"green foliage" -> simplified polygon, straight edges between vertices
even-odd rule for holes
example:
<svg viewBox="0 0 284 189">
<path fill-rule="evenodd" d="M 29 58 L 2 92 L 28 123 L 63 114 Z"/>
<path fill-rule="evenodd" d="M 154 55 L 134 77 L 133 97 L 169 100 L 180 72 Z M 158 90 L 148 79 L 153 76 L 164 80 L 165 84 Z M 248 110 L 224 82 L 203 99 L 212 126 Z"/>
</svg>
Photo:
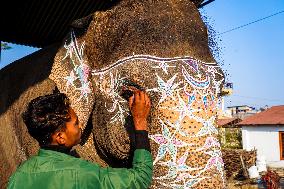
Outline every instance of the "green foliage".
<svg viewBox="0 0 284 189">
<path fill-rule="evenodd" d="M 237 128 L 222 128 L 222 130 L 219 129 L 219 135 L 218 137 L 221 142 L 221 147 L 223 148 L 238 149 L 242 149 L 242 136 L 241 129 Z"/>
<path fill-rule="evenodd" d="M 4 42 L 1 42 L 1 50 L 7 50 L 13 48 L 9 46 L 8 43 Z"/>
</svg>

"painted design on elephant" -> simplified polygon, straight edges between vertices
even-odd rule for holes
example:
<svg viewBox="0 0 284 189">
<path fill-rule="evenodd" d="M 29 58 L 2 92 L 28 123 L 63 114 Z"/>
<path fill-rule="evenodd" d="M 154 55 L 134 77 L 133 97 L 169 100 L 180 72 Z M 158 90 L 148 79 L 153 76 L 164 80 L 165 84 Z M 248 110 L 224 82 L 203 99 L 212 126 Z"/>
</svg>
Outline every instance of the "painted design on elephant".
<svg viewBox="0 0 284 189">
<path fill-rule="evenodd" d="M 212 167 L 216 167 L 220 174 L 221 174 L 221 179 L 222 177 L 223 184 L 225 184 L 224 177 L 223 169 L 224 165 L 223 159 L 222 158 L 222 154 L 220 150 L 218 149 L 219 150 L 214 149 L 213 151 L 205 152 L 205 154 L 207 154 L 211 156 L 209 160 L 208 160 L 206 165 L 204 169 L 207 170 L 211 169 Z"/>
<path fill-rule="evenodd" d="M 198 121 L 199 119 L 203 126 L 202 128 L 201 126 L 201 128 L 195 136 L 198 137 L 206 135 L 210 135 L 211 136 L 213 134 L 218 134 L 218 131 L 214 125 L 215 120 L 215 116 L 213 116 L 208 119 L 205 119 L 199 118 Z"/>
<path fill-rule="evenodd" d="M 202 168 L 200 167 L 196 168 L 188 167 L 190 166 L 186 165 L 186 161 L 188 157 L 188 151 L 187 151 L 176 161 L 177 160 L 172 161 L 172 160 L 165 162 L 157 163 L 160 165 L 169 167 L 168 174 L 160 177 L 156 177 L 156 179 L 175 179 L 176 182 L 178 182 L 182 180 L 186 177 L 191 178 L 196 178 L 196 177 L 184 172 L 199 170 Z"/>
<path fill-rule="evenodd" d="M 150 92 L 152 91 L 161 93 L 162 96 L 159 101 L 159 104 L 164 101 L 167 97 L 171 97 L 174 101 L 175 99 L 173 95 L 176 90 L 178 90 L 177 88 L 181 82 L 175 83 L 174 82 L 177 76 L 177 74 L 176 74 L 171 78 L 167 81 L 166 82 L 157 74 L 156 74 L 158 81 L 157 80 L 158 86 L 157 88 L 149 89 L 148 89 L 145 91 Z"/>
<path fill-rule="evenodd" d="M 191 69 L 193 69 L 193 71 L 198 73 L 198 76 L 200 76 L 199 70 L 200 72 L 198 62 L 200 61 L 193 59 L 187 59 L 182 61 L 188 65 L 190 65 Z"/>
<path fill-rule="evenodd" d="M 154 164 L 164 157 L 168 151 L 174 163 L 176 161 L 177 151 L 178 151 L 177 148 L 180 147 L 190 146 L 193 144 L 189 144 L 180 140 L 175 137 L 175 133 L 174 133 L 172 134 L 166 125 L 166 123 L 165 125 L 161 119 L 160 120 L 162 127 L 162 134 L 158 134 L 150 135 L 149 138 L 150 138 L 159 144 L 158 154 L 157 155 L 155 159 L 153 164 Z"/>
<path fill-rule="evenodd" d="M 216 66 L 204 66 L 200 65 L 202 66 L 194 66 L 194 70 L 197 74 L 197 78 L 195 78 L 189 74 L 186 70 L 184 66 L 182 66 L 182 73 L 188 85 L 192 86 L 193 90 L 193 91 L 189 92 L 185 89 L 187 85 L 185 85 L 184 92 L 188 97 L 189 98 L 189 102 L 192 103 L 192 101 L 196 99 L 196 97 L 199 93 L 202 99 L 202 103 L 204 106 L 206 111 L 209 107 L 214 108 L 217 106 L 213 107 L 211 106 L 214 104 L 215 98 L 214 96 L 218 96 L 220 92 L 220 87 L 223 81 L 223 77 L 222 79 L 217 81 L 215 78 L 216 78 L 216 74 L 221 74 L 216 70 Z M 200 71 L 195 71 L 200 67 L 204 70 L 206 79 L 199 79 L 201 76 Z M 209 88 L 210 84 L 211 81 L 213 84 L 212 88 Z M 211 97 L 211 101 L 209 100 Z M 191 62 L 193 62 L 192 59 Z M 216 90 L 211 90 L 214 89 Z"/>
<path fill-rule="evenodd" d="M 90 92 L 91 94 L 91 85 L 89 81 L 88 80 L 91 70 L 87 64 L 85 64 L 85 61 L 83 57 L 84 53 L 84 48 L 85 42 L 82 43 L 81 46 L 78 44 L 74 31 L 72 29 L 70 36 L 70 42 L 68 45 L 66 42 L 64 46 L 66 50 L 66 53 L 62 60 L 62 62 L 67 62 L 71 67 L 72 65 L 72 69 L 69 75 L 63 78 L 66 80 L 66 91 L 71 85 L 76 90 L 80 91 L 80 98 L 77 100 L 79 101 L 83 98 L 87 100 L 88 102 L 88 96 Z M 77 86 L 79 82 L 80 87 L 77 87 Z"/>
<path fill-rule="evenodd" d="M 154 62 L 158 63 L 159 64 L 153 67 L 155 67 L 159 66 L 160 67 L 159 65 L 168 64 L 166 63 L 181 61 L 183 61 L 192 60 L 198 61 L 194 59 L 188 56 L 181 57 L 165 58 L 158 57 L 150 55 L 132 55 L 134 56 L 129 56 L 121 59 L 112 64 L 105 67 L 97 70 L 93 70 L 92 73 L 94 75 L 100 75 L 110 71 L 115 68 L 126 63 L 130 61 L 137 60 L 142 60 Z M 208 66 L 212 65 L 214 67 L 220 67 L 215 65 L 217 64 L 213 62 L 212 63 L 208 63 L 197 61 Z M 174 66 L 169 66 L 166 68 L 172 67 Z M 162 62 L 164 63 L 161 63 Z"/>
<path fill-rule="evenodd" d="M 203 80 L 199 80 L 191 76 L 190 75 L 183 66 L 182 68 L 182 73 L 185 79 L 189 84 L 195 88 L 205 89 L 209 87 L 210 83 L 210 81 L 208 75 L 205 76 L 207 77 Z M 201 75 L 198 72 L 199 76 Z"/>
<path fill-rule="evenodd" d="M 166 121 L 167 125 L 168 125 L 173 129 L 175 129 L 181 136 L 185 137 L 189 137 L 189 134 L 185 131 L 181 129 L 181 121 L 179 120 L 174 123 L 172 123 L 168 120 Z"/>
<path fill-rule="evenodd" d="M 206 150 L 212 147 L 215 147 L 220 148 L 220 143 L 219 143 L 217 138 L 209 136 L 210 137 L 207 137 L 205 142 L 203 146 L 195 151 L 201 151 Z"/>
<path fill-rule="evenodd" d="M 179 112 L 179 117 L 177 121 L 174 123 L 179 125 L 179 127 L 176 127 L 176 128 L 179 133 L 179 134 L 184 135 L 188 137 L 190 137 L 190 134 L 186 131 L 181 129 L 181 125 L 178 123 L 181 123 L 184 118 L 187 117 L 191 119 L 195 119 L 195 120 L 199 121 L 202 119 L 196 116 L 195 117 L 195 113 L 199 111 L 198 109 L 192 107 L 190 103 L 186 103 L 181 97 L 178 93 L 178 102 L 177 106 L 173 107 L 161 107 L 161 109 L 167 109 Z"/>
<path fill-rule="evenodd" d="M 172 100 L 177 100 L 171 97 L 173 93 L 176 93 L 178 104 L 176 107 L 159 107 L 163 109 L 169 109 L 180 112 L 178 119 L 173 125 L 169 120 L 165 121 L 175 130 L 173 135 L 174 137 L 176 133 L 189 138 L 200 137 L 208 135 L 205 142 L 204 146 L 195 150 L 196 151 L 201 151 L 206 154 L 208 154 L 207 150 L 213 148 L 215 153 L 215 148 L 219 149 L 220 145 L 216 138 L 212 137 L 212 133 L 215 136 L 218 132 L 214 125 L 215 120 L 215 116 L 203 118 L 195 114 L 200 110 L 191 105 L 198 100 L 197 96 L 199 96 L 206 110 L 208 106 L 217 105 L 212 101 L 216 100 L 214 96 L 218 93 L 219 87 L 223 80 L 218 81 L 214 80 L 217 73 L 215 67 L 200 65 L 194 60 L 190 59 L 189 61 L 182 61 L 184 62 L 192 67 L 193 71 L 197 73 L 197 75 L 193 76 L 188 73 L 184 65 L 181 66 L 182 71 L 182 75 L 185 80 L 183 90 L 184 94 L 180 94 L 180 88 L 171 91 L 171 95 L 162 95 L 160 102 L 164 101 L 166 96 L 170 96 Z M 208 161 L 205 167 L 203 168 L 180 169 L 173 155 L 177 156 L 177 152 L 166 151 L 163 141 L 162 142 L 153 136 L 157 136 L 162 137 L 158 134 L 150 136 L 159 146 L 158 152 L 155 159 L 154 163 L 168 167 L 168 174 L 154 178 L 155 179 L 165 179 L 165 182 L 158 181 L 160 184 L 169 187 L 169 185 L 173 188 L 190 188 L 192 187 L 203 179 L 211 177 L 201 176 L 203 173 L 215 166 L 219 172 L 224 184 L 223 163 L 221 155 L 212 154 L 212 156 Z M 180 126 L 185 117 L 195 120 L 203 125 L 197 133 L 193 135 L 189 133 Z M 171 159 L 171 161 L 161 162 L 165 156 L 165 152 L 169 152 Z M 166 91 L 162 88 L 154 88 L 147 91 L 162 92 Z M 202 79 L 200 68 L 205 68 L 205 79 Z M 166 127 L 164 123 L 161 124 L 163 134 Z M 193 91 L 189 92 L 186 89 L 188 84 Z M 158 76 L 157 82 L 159 86 L 162 79 Z M 183 95 L 187 96 L 187 103 L 181 96 Z M 187 156 L 182 156 L 182 160 L 186 161 Z M 193 171 L 200 170 L 195 174 L 189 174 Z M 207 96 L 211 97 L 211 101 L 209 104 Z M 209 88 L 212 79 L 213 87 Z M 176 78 L 177 73 L 172 77 Z M 211 89 L 215 87 L 215 92 Z M 173 179 L 172 183 L 169 179 Z M 176 184 L 181 182 L 184 184 Z"/>
<path fill-rule="evenodd" d="M 158 63 L 160 64 L 158 66 L 154 66 L 151 68 L 159 68 L 163 70 L 167 75 L 168 73 L 168 68 L 172 68 L 170 67 L 174 68 L 176 66 L 171 66 L 167 64 L 167 62 L 162 61 Z"/>
<path fill-rule="evenodd" d="M 211 74 L 213 84 L 212 88 L 216 90 L 215 91 L 214 95 L 212 93 L 212 96 L 215 96 L 213 95 L 218 96 L 221 91 L 221 88 L 220 88 L 222 84 L 224 81 L 224 77 L 222 77 L 223 75 L 215 68 L 219 68 L 215 66 L 212 66 L 208 65 L 207 67 L 207 71 L 210 76 Z M 220 78 L 221 77 L 223 79 L 218 80 L 216 77 L 218 74 Z"/>
<path fill-rule="evenodd" d="M 119 74 L 116 72 L 114 76 L 112 72 L 109 73 L 110 81 L 109 88 L 106 88 L 106 93 L 111 99 L 112 103 L 112 107 L 110 108 L 107 107 L 107 103 L 105 103 L 105 107 L 107 108 L 107 111 L 112 113 L 115 112 L 114 116 L 111 119 L 111 123 L 118 121 L 120 121 L 123 125 L 125 121 L 125 116 L 129 115 L 129 110 L 127 105 L 127 101 L 124 99 L 119 95 L 119 91 L 123 85 L 123 80 L 124 82 L 125 77 L 123 77 L 121 78 Z"/>
<path fill-rule="evenodd" d="M 158 147 L 154 159 L 154 165 L 162 167 L 167 170 L 163 175 L 155 175 L 154 178 L 161 186 L 167 186 L 167 188 L 191 188 L 203 180 L 212 179 L 212 176 L 208 176 L 206 172 L 216 168 L 224 184 L 223 163 L 221 156 L 220 145 L 215 137 L 218 132 L 214 125 L 215 123 L 216 115 L 209 113 L 217 110 L 218 101 L 217 97 L 220 91 L 220 87 L 223 81 L 221 72 L 219 74 L 219 67 L 213 63 L 205 63 L 190 57 L 161 58 L 149 55 L 134 55 L 121 59 L 113 64 L 99 70 L 93 70 L 93 75 L 103 77 L 108 73 L 112 75 L 112 71 L 116 68 L 134 60 L 144 60 L 139 64 L 147 64 L 156 76 L 156 85 L 152 88 L 146 88 L 146 92 L 158 94 L 159 98 L 157 108 L 161 110 L 177 112 L 177 118 L 171 120 L 164 117 L 158 117 L 160 125 L 160 132 L 149 135 L 149 137 Z M 190 161 L 189 152 L 194 153 L 201 153 L 206 157 L 210 156 L 202 166 L 194 164 Z M 109 92 L 113 97 L 113 106 L 111 111 L 117 111 L 116 115 L 124 115 L 128 110 L 123 110 L 124 107 L 118 108 L 118 104 L 124 102 L 119 100 L 118 93 L 113 94 L 110 90 Z M 192 133 L 184 123 L 187 120 L 194 120 L 196 124 L 202 125 Z M 118 83 L 126 78 L 121 79 L 111 76 L 110 78 L 116 78 L 112 83 Z M 166 102 L 172 101 L 175 106 L 169 106 Z M 113 84 L 113 92 L 119 84 Z M 191 143 L 197 139 L 198 143 Z M 204 114 L 198 113 L 202 110 Z M 124 118 L 120 117 L 122 123 Z M 159 71 L 162 70 L 164 74 Z"/>
<path fill-rule="evenodd" d="M 183 180 L 183 184 L 170 184 L 170 186 L 174 189 L 193 189 L 191 188 L 195 186 L 194 185 L 198 183 L 202 180 L 210 177 L 202 177 L 200 178 L 196 178 L 190 179 L 192 178 L 187 178 L 187 180 Z M 186 178 L 185 176 L 184 178 Z"/>
<path fill-rule="evenodd" d="M 109 101 L 104 103 L 106 104 L 104 105 L 106 109 L 112 116 L 110 119 L 110 123 L 119 122 L 120 122 L 120 124 L 124 125 L 126 116 L 130 115 L 129 114 L 128 101 L 126 100 L 120 95 L 122 87 L 124 86 L 125 80 L 127 80 L 127 77 L 121 77 L 121 75 L 117 72 L 119 71 L 112 71 L 108 72 L 105 72 L 94 76 L 99 76 L 95 78 L 93 78 L 94 80 L 93 84 L 94 84 L 96 89 L 100 91 L 101 94 Z"/>
<path fill-rule="evenodd" d="M 195 178 L 191 178 L 191 175 L 185 173 L 185 175 L 184 173 L 182 178 L 181 176 L 181 179 L 176 182 L 175 182 L 168 184 L 161 182 L 159 183 L 163 186 L 167 188 L 178 189 L 192 189 L 194 186 L 195 185 L 201 181 L 205 179 L 209 179 L 211 177 L 203 177 Z M 177 184 L 177 182 L 181 182 L 181 184 Z"/>
</svg>

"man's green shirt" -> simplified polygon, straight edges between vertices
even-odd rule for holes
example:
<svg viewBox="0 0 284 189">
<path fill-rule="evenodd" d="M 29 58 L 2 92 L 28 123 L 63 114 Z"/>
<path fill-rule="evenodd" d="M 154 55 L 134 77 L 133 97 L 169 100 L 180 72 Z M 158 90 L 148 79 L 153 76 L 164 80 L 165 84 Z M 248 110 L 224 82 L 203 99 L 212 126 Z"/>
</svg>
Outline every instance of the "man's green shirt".
<svg viewBox="0 0 284 189">
<path fill-rule="evenodd" d="M 124 189 L 147 188 L 150 186 L 152 178 L 153 160 L 150 152 L 144 149 L 137 149 L 134 151 L 133 164 L 132 162 L 133 167 L 131 169 L 121 168 L 103 168 L 98 165 L 57 151 L 40 149 L 39 154 L 31 158 L 22 164 L 12 176 L 9 181 L 8 189 L 22 189 L 26 188 L 33 189 L 97 189 Z"/>
</svg>

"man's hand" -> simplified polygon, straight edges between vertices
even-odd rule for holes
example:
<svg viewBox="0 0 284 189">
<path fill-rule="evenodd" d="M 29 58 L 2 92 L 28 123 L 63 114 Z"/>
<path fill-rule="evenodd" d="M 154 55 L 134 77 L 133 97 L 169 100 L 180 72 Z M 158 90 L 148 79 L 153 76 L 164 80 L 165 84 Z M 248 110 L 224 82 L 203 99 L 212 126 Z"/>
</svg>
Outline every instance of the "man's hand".
<svg viewBox="0 0 284 189">
<path fill-rule="evenodd" d="M 147 92 L 141 91 L 135 88 L 131 88 L 134 94 L 129 98 L 129 104 L 130 110 L 132 114 L 135 128 L 135 130 L 148 130 L 147 122 L 147 118 L 149 114 L 151 105 L 150 99 L 146 93 Z"/>
</svg>

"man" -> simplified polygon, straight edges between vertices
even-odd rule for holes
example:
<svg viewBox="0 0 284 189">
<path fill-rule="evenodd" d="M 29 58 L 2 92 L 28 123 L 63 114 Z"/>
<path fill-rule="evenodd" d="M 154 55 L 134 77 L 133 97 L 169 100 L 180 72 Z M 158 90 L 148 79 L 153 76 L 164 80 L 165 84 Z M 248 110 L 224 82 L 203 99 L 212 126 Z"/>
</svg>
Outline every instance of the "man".
<svg viewBox="0 0 284 189">
<path fill-rule="evenodd" d="M 80 142 L 81 132 L 81 127 L 76 114 L 69 104 L 67 97 L 61 93 L 38 97 L 30 102 L 26 110 L 23 114 L 23 118 L 29 132 L 39 143 L 41 148 L 37 156 L 31 158 L 22 164 L 12 176 L 9 182 L 8 188 L 42 188 L 40 189 L 50 188 L 54 189 L 59 188 L 101 188 L 105 189 L 110 188 L 120 189 L 132 188 L 149 188 L 152 178 L 152 174 L 153 164 L 147 132 L 147 119 L 150 109 L 150 100 L 145 92 L 131 89 L 134 93 L 129 99 L 129 105 L 133 118 L 135 130 L 135 148 L 133 160 L 133 166 L 131 169 L 121 168 L 102 168 L 97 165 L 81 159 L 69 155 L 71 148 Z"/>
</svg>

